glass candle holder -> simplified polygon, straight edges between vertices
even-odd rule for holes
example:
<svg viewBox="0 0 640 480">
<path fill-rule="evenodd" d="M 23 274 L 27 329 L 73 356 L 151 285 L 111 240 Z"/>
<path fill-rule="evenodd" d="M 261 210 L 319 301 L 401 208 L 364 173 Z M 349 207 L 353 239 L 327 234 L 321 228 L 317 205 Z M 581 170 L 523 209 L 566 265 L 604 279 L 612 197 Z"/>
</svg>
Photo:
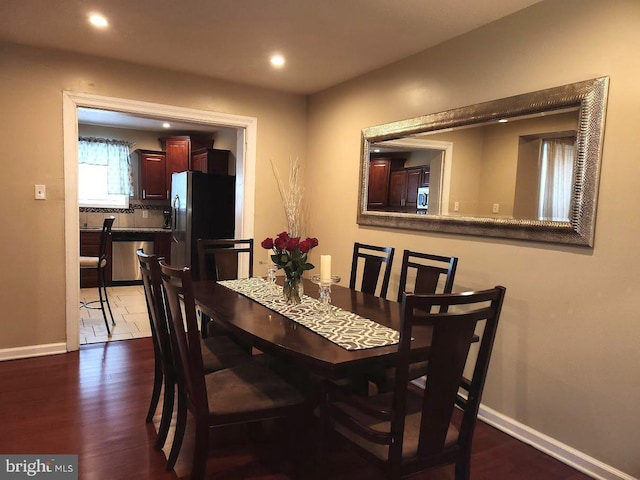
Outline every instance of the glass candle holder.
<svg viewBox="0 0 640 480">
<path fill-rule="evenodd" d="M 324 313 L 328 315 L 331 311 L 331 285 L 335 284 L 340 282 L 341 278 L 338 276 L 332 276 L 328 279 L 321 279 L 319 275 L 311 276 L 311 281 L 319 286 L 319 294 L 320 310 Z"/>
<path fill-rule="evenodd" d="M 270 286 L 275 286 L 276 282 L 276 275 L 277 269 L 274 264 L 267 266 L 267 275 L 266 279 Z"/>
</svg>

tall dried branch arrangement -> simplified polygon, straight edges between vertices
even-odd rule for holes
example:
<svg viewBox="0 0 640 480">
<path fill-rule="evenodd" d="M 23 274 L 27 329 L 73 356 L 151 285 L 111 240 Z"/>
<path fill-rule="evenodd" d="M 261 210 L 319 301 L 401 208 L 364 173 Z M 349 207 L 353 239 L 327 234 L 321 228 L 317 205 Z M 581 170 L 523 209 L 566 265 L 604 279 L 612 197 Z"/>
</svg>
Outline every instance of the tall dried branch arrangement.
<svg viewBox="0 0 640 480">
<path fill-rule="evenodd" d="M 294 160 L 289 162 L 289 174 L 287 183 L 284 182 L 273 160 L 270 160 L 273 172 L 277 182 L 287 222 L 288 230 L 289 234 L 293 237 L 304 237 L 305 221 L 304 190 L 302 170 L 297 156 Z"/>
</svg>

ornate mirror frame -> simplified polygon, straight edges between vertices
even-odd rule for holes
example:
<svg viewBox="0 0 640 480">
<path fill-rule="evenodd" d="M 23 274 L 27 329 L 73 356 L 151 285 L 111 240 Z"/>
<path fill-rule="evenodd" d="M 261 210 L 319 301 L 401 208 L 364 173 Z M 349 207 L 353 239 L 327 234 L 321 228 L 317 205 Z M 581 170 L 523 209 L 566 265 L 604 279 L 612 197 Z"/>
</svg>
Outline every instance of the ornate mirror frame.
<svg viewBox="0 0 640 480">
<path fill-rule="evenodd" d="M 609 77 L 602 77 L 571 84 L 510 97 L 363 129 L 362 138 L 361 172 L 357 224 L 403 229 L 475 235 L 586 246 L 593 247 L 598 188 L 608 89 Z M 411 213 L 387 212 L 367 209 L 370 151 L 373 143 L 400 139 L 429 132 L 434 133 L 442 130 L 476 125 L 499 120 L 561 110 L 577 107 L 579 116 L 571 200 L 568 221 L 545 221 L 466 216 L 424 215 Z"/>
</svg>

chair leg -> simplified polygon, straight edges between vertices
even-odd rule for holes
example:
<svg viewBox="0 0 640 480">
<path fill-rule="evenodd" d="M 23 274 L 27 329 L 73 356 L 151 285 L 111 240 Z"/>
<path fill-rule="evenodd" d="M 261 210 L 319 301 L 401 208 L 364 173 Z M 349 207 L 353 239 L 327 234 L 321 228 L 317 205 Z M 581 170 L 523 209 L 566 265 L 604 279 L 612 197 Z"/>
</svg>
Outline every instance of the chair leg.
<svg viewBox="0 0 640 480">
<path fill-rule="evenodd" d="M 180 386 L 178 386 L 178 400 L 177 407 L 176 424 L 174 436 L 166 467 L 167 471 L 172 470 L 177 460 L 183 441 L 186 428 L 187 412 L 186 397 Z"/>
<path fill-rule="evenodd" d="M 328 446 L 329 436 L 332 432 L 329 417 L 327 402 L 327 394 L 323 386 L 320 394 L 321 398 L 318 406 L 319 414 L 318 429 L 319 431 L 315 462 L 318 467 L 317 473 L 319 474 L 319 478 L 326 478 L 328 455 Z"/>
<path fill-rule="evenodd" d="M 207 457 L 208 453 L 208 446 L 209 430 L 206 417 L 200 419 L 196 419 L 195 443 L 193 460 L 192 465 L 191 480 L 202 480 L 205 478 Z"/>
<path fill-rule="evenodd" d="M 156 355 L 155 359 L 154 378 L 154 383 L 149 407 L 148 412 L 146 418 L 146 423 L 150 423 L 152 420 L 158 405 L 159 400 L 162 387 L 163 379 L 163 375 L 162 366 L 160 360 Z"/>
<path fill-rule="evenodd" d="M 114 318 L 110 305 L 110 303 L 108 297 L 106 285 L 106 280 L 105 276 L 104 269 L 100 269 L 102 273 L 102 286 L 104 293 L 106 303 L 108 308 L 112 323 L 112 325 L 116 325 Z M 106 314 L 105 316 L 105 321 L 106 319 Z"/>
<path fill-rule="evenodd" d="M 175 394 L 175 388 L 174 384 L 170 382 L 166 382 L 164 392 L 161 419 L 155 444 L 155 448 L 159 450 L 164 446 L 170 428 L 173 415 L 173 411 Z"/>
<path fill-rule="evenodd" d="M 107 331 L 109 337 L 111 336 L 111 332 L 108 321 L 104 305 L 103 293 L 102 284 L 102 277 L 101 270 L 99 267 L 97 271 L 98 281 L 98 291 L 99 297 L 100 309 L 103 315 L 104 320 Z M 106 294 L 106 289 L 105 292 Z"/>
<path fill-rule="evenodd" d="M 455 465 L 455 480 L 470 480 L 470 470 L 471 456 L 470 452 L 468 453 L 463 453 L 459 458 Z"/>
</svg>

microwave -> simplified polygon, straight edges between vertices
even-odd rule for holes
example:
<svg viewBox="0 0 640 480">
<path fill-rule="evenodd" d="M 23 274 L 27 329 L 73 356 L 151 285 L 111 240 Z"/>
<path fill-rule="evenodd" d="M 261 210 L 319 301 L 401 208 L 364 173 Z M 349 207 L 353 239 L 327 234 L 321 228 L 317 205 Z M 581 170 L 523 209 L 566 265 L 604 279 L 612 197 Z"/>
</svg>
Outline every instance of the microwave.
<svg viewBox="0 0 640 480">
<path fill-rule="evenodd" d="M 429 187 L 418 187 L 417 202 L 417 209 L 423 210 L 427 210 L 428 208 L 429 192 Z"/>
</svg>

